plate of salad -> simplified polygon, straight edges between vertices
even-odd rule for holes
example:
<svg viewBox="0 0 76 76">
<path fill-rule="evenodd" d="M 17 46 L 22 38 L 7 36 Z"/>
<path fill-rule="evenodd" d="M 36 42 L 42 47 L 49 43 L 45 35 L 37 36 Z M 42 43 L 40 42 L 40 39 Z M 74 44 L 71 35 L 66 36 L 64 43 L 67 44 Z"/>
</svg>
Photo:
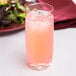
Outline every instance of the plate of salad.
<svg viewBox="0 0 76 76">
<path fill-rule="evenodd" d="M 0 33 L 4 32 L 8 32 L 22 29 L 26 26 L 24 26 L 25 22 L 26 12 L 25 7 L 26 9 L 25 5 L 30 2 L 25 2 L 25 0 L 0 0 Z"/>
</svg>

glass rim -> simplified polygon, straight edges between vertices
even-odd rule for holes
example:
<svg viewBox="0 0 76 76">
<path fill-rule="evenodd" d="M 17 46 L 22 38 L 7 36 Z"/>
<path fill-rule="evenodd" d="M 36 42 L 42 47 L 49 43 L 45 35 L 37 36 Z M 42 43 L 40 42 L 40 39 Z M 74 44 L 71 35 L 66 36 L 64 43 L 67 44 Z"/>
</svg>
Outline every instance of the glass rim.
<svg viewBox="0 0 76 76">
<path fill-rule="evenodd" d="M 35 2 L 35 3 L 28 4 L 26 8 L 29 8 L 29 6 L 40 4 L 45 4 L 51 7 L 52 9 L 49 11 L 52 12 L 54 11 L 54 7 L 51 5 L 47 3 L 39 3 Z"/>
</svg>

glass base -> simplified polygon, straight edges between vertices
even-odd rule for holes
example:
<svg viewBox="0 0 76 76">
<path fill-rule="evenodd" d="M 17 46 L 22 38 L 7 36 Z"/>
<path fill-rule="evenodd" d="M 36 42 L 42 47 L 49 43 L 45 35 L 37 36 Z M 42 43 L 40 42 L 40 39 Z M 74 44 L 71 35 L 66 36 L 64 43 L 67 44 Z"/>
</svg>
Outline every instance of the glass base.
<svg viewBox="0 0 76 76">
<path fill-rule="evenodd" d="M 44 70 L 48 68 L 50 65 L 48 64 L 42 64 L 36 65 L 30 64 L 28 63 L 27 65 L 30 69 L 38 71 L 40 70 Z"/>
</svg>

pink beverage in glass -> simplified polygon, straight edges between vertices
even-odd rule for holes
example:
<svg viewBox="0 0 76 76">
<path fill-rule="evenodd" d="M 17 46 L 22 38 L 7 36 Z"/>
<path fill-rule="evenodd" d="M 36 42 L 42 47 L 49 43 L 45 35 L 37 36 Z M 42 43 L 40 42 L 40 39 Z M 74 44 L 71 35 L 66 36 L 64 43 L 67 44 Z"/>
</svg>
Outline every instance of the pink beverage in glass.
<svg viewBox="0 0 76 76">
<path fill-rule="evenodd" d="M 29 12 L 27 12 L 25 25 L 26 31 L 25 30 L 26 36 L 26 51 L 27 63 L 30 68 L 34 70 L 41 70 L 47 68 L 50 64 L 52 60 L 53 52 L 53 39 L 54 23 L 54 17 L 52 11 L 52 9 L 48 11 L 43 9 L 43 6 L 42 9 L 37 9 L 40 7 L 36 7 L 40 5 L 39 3 L 34 3 L 36 4 L 30 4 L 28 7 Z M 53 7 L 47 4 L 43 4 L 41 5 L 46 5 L 50 7 L 51 8 Z M 33 10 L 32 8 L 33 6 Z"/>
</svg>

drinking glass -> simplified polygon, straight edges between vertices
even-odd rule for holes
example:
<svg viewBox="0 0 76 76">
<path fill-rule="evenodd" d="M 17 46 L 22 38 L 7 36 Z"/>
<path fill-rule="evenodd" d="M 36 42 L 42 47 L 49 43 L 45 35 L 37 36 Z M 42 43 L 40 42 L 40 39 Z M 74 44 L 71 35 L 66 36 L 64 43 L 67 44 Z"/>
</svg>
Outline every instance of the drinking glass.
<svg viewBox="0 0 76 76">
<path fill-rule="evenodd" d="M 27 63 L 28 67 L 34 70 L 42 70 L 48 67 L 52 61 L 53 51 L 53 40 L 54 24 L 54 19 L 53 10 L 53 6 L 46 3 L 31 3 L 33 4 L 29 4 L 26 9 L 27 14 L 26 12 L 25 28 L 26 30 L 25 29 L 26 39 L 26 55 Z"/>
</svg>

